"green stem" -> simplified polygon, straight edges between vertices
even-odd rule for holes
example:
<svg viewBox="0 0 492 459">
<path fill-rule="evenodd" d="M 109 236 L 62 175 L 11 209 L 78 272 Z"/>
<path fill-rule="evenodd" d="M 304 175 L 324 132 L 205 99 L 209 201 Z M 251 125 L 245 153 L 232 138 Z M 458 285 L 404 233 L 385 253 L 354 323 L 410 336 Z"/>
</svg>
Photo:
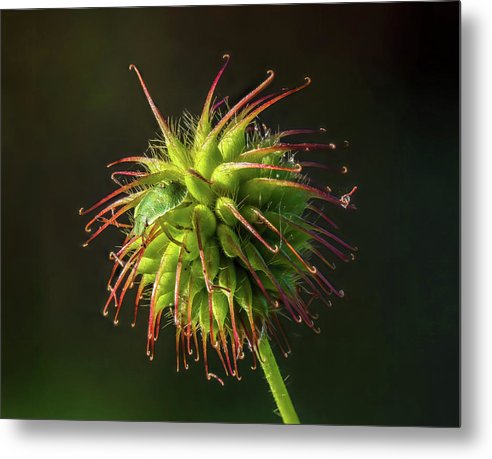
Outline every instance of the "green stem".
<svg viewBox="0 0 492 459">
<path fill-rule="evenodd" d="M 259 342 L 260 362 L 265 375 L 278 408 L 284 424 L 300 424 L 300 422 L 278 367 L 267 337 L 263 337 Z"/>
</svg>

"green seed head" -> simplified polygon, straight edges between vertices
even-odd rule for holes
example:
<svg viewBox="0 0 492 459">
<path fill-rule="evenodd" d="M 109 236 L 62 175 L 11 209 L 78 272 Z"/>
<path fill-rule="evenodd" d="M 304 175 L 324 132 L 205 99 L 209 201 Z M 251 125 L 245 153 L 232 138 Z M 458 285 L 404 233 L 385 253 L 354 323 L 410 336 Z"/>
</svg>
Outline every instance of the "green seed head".
<svg viewBox="0 0 492 459">
<path fill-rule="evenodd" d="M 104 309 L 106 315 L 111 303 L 116 307 L 115 324 L 127 290 L 136 287 L 135 320 L 140 303 L 145 302 L 149 305 L 147 353 L 152 359 L 163 315 L 168 316 L 176 326 L 176 349 L 178 370 L 192 356 L 197 360 L 203 356 L 207 378 L 221 379 L 208 370 L 208 353 L 211 347 L 217 353 L 226 374 L 239 378 L 238 363 L 244 356 L 245 345 L 256 356 L 259 336 L 274 337 L 285 354 L 289 353 L 289 346 L 281 324 L 286 316 L 316 330 L 309 308 L 310 301 L 315 297 L 326 303 L 329 295 L 343 296 L 310 260 L 315 256 L 322 266 L 331 264 L 317 247 L 322 246 L 334 257 L 348 261 L 355 249 L 318 224 L 315 219 L 334 225 L 315 202 L 323 201 L 342 208 L 354 208 L 349 199 L 354 190 L 340 197 L 314 186 L 302 172 L 303 167 L 294 153 L 318 149 L 333 150 L 334 144 L 284 143 L 284 137 L 309 132 L 301 130 L 272 133 L 257 121 L 259 115 L 271 105 L 309 85 L 309 78 L 299 87 L 260 97 L 260 93 L 272 82 L 274 74 L 271 70 L 263 83 L 230 108 L 224 100 L 212 105 L 215 88 L 229 60 L 228 55 L 208 94 L 201 116 L 193 122 L 188 115 L 185 123 L 172 128 L 156 107 L 137 68 L 130 66 L 136 73 L 161 131 L 162 141 L 151 143 L 148 156 L 124 158 L 111 165 L 132 162 L 141 166 L 138 171 L 118 171 L 111 176 L 121 187 L 81 214 L 105 206 L 86 226 L 87 231 L 96 221 L 103 222 L 86 244 L 109 226 L 121 227 L 126 237 L 120 249 L 110 254 L 115 263 L 108 285 L 110 294 Z"/>
</svg>

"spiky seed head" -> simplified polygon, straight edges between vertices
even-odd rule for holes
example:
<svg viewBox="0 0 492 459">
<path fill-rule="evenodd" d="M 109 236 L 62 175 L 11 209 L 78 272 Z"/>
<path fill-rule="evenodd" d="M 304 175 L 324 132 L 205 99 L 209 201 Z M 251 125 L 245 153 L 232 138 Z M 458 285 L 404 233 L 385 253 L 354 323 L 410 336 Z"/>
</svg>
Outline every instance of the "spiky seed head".
<svg viewBox="0 0 492 459">
<path fill-rule="evenodd" d="M 217 353 L 225 373 L 240 379 L 237 361 L 243 358 L 245 344 L 252 353 L 255 366 L 258 340 L 261 335 L 275 338 L 284 355 L 291 351 L 279 318 L 286 316 L 317 331 L 309 307 L 311 300 L 317 298 L 329 305 L 329 295 L 344 296 L 310 260 L 313 255 L 326 266 L 333 266 L 316 247 L 323 246 L 334 257 L 348 262 L 356 249 L 316 223 L 316 217 L 336 226 L 314 202 L 321 201 L 347 209 L 355 209 L 350 200 L 355 189 L 341 197 L 314 186 L 302 172 L 303 166 L 295 157 L 296 152 L 336 148 L 334 144 L 286 143 L 282 140 L 287 136 L 323 131 L 302 129 L 273 133 L 258 121 L 258 116 L 271 105 L 307 87 L 312 82 L 308 77 L 301 86 L 257 98 L 274 79 L 274 71 L 268 71 L 266 80 L 230 108 L 226 99 L 213 104 L 215 88 L 229 61 L 229 55 L 224 55 L 224 63 L 208 92 L 201 116 L 197 120 L 186 114 L 184 122 L 170 125 L 155 105 L 138 69 L 132 65 L 160 128 L 162 140 L 150 142 L 148 156 L 128 157 L 111 164 L 136 163 L 140 170 L 114 172 L 112 177 L 121 187 L 80 214 L 85 214 L 104 206 L 85 227 L 88 232 L 96 221 L 102 223 L 84 246 L 109 226 L 120 227 L 126 236 L 120 249 L 110 255 L 114 265 L 108 284 L 109 296 L 103 311 L 107 315 L 110 304 L 114 303 L 116 324 L 126 292 L 135 286 L 134 326 L 141 302 L 149 303 L 147 353 L 152 360 L 163 314 L 175 324 L 177 368 L 188 367 L 187 359 L 192 356 L 198 361 L 202 353 L 207 378 L 221 379 L 208 370 L 208 342 Z M 305 162 L 306 167 L 324 167 L 319 163 Z"/>
</svg>

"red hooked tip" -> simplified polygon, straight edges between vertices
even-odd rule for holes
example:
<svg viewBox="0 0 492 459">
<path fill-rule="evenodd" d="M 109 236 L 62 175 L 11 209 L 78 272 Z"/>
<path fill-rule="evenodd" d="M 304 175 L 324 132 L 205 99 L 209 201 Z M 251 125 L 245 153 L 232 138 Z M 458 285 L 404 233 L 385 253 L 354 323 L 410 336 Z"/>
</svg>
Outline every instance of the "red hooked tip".
<svg viewBox="0 0 492 459">
<path fill-rule="evenodd" d="M 200 123 L 207 123 L 209 118 L 209 114 L 213 96 L 218 83 L 228 64 L 230 59 L 230 55 L 224 53 L 223 58 L 225 61 L 218 73 L 214 79 L 207 95 L 204 106 L 201 118 Z"/>
<path fill-rule="evenodd" d="M 282 187 L 296 189 L 303 191 L 309 194 L 314 199 L 321 199 L 336 205 L 342 205 L 341 197 L 340 199 L 335 196 L 322 190 L 300 182 L 293 182 L 288 180 L 284 180 L 268 178 L 263 178 L 261 177 L 252 179 L 248 182 L 260 183 L 264 183 L 269 185 L 272 187 Z M 354 208 L 354 206 L 347 202 L 347 207 Z"/>
<path fill-rule="evenodd" d="M 114 261 L 119 264 L 119 265 L 123 267 L 124 265 L 123 261 L 119 258 L 117 254 L 113 252 L 110 252 L 109 256 L 109 260 L 112 261 Z"/>
<path fill-rule="evenodd" d="M 106 213 L 111 212 L 111 216 L 114 216 L 114 210 L 119 207 L 132 201 L 132 199 L 139 199 L 138 196 L 133 195 L 133 197 L 131 196 L 119 199 L 103 209 L 88 222 L 85 227 L 85 232 L 91 232 L 91 226 L 97 221 L 101 221 L 106 224 L 108 221 L 104 216 Z M 115 221 L 109 222 L 110 225 L 114 225 L 119 227 L 120 223 Z"/>
<path fill-rule="evenodd" d="M 216 380 L 223 386 L 224 386 L 224 384 L 223 380 L 213 373 L 208 373 L 207 376 L 207 380 L 209 380 L 209 382 L 212 378 Z"/>
</svg>

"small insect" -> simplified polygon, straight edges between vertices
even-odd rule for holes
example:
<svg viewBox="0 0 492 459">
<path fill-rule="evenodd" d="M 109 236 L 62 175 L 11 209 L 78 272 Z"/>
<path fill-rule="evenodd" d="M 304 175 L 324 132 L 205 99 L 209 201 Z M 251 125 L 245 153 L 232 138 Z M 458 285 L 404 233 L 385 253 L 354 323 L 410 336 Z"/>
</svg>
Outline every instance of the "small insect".
<svg viewBox="0 0 492 459">
<path fill-rule="evenodd" d="M 155 223 L 159 218 L 164 216 L 170 211 L 181 205 L 187 197 L 188 193 L 185 186 L 176 182 L 171 182 L 168 184 L 160 184 L 147 191 L 144 197 L 134 209 L 134 224 L 133 233 L 138 236 L 142 235 L 146 227 Z"/>
</svg>

